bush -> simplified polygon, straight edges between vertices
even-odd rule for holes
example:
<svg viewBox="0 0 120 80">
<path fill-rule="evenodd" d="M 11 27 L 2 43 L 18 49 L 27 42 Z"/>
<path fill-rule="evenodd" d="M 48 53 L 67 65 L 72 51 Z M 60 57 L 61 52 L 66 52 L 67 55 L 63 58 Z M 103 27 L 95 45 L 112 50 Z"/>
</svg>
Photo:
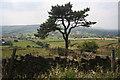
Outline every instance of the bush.
<svg viewBox="0 0 120 80">
<path fill-rule="evenodd" d="M 40 46 L 43 46 L 43 43 L 39 41 L 37 41 L 36 44 Z"/>
<path fill-rule="evenodd" d="M 63 48 L 59 48 L 58 46 L 57 51 L 59 56 L 64 56 L 65 54 L 65 49 Z"/>
<path fill-rule="evenodd" d="M 18 40 L 14 40 L 14 42 L 18 42 Z"/>
<path fill-rule="evenodd" d="M 49 44 L 38 41 L 37 40 L 36 44 L 43 47 L 44 48 L 48 48 L 49 46 Z"/>
<path fill-rule="evenodd" d="M 25 47 L 29 48 L 32 46 L 28 45 Z"/>
<path fill-rule="evenodd" d="M 48 48 L 50 44 L 48 44 L 44 43 L 43 46 L 44 48 Z"/>
<path fill-rule="evenodd" d="M 91 52 L 96 53 L 96 50 L 99 48 L 95 41 L 85 41 L 82 45 L 76 46 L 82 51 Z"/>
<path fill-rule="evenodd" d="M 6 41 L 3 45 L 2 43 L 3 47 L 5 45 L 13 46 L 13 42 L 11 41 Z"/>
<path fill-rule="evenodd" d="M 120 43 L 120 38 L 118 38 L 118 43 Z"/>
</svg>

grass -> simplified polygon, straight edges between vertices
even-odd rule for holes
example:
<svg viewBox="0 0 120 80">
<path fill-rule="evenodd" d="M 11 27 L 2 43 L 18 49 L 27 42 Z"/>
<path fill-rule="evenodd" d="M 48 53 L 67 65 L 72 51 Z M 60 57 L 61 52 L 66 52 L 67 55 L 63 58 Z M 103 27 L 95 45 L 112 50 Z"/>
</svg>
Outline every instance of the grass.
<svg viewBox="0 0 120 80">
<path fill-rule="evenodd" d="M 51 46 L 49 47 L 64 47 L 65 45 L 65 43 L 63 39 L 45 39 L 45 41 L 49 43 Z M 118 41 L 116 40 L 112 41 L 114 40 L 94 40 L 93 41 L 97 41 L 96 42 L 99 46 L 100 47 L 101 47 L 108 44 L 112 43 L 116 43 Z M 82 40 L 84 39 L 79 40 L 73 39 L 75 40 L 70 40 L 71 42 L 71 44 L 78 43 L 76 44 L 81 44 L 85 41 L 92 41 L 92 40 Z"/>
<path fill-rule="evenodd" d="M 26 48 L 27 45 L 30 45 L 31 47 L 35 46 L 33 47 L 42 47 L 38 45 L 31 41 L 23 40 L 22 40 L 18 42 L 13 42 L 13 46 L 17 46 L 25 49 L 23 50 L 17 50 L 17 54 L 19 54 L 17 55 L 30 53 L 35 54 L 40 54 L 44 56 L 49 54 L 49 51 L 44 50 L 46 49 L 40 48 Z M 38 41 L 45 42 L 49 44 L 50 44 L 50 48 L 60 47 L 64 48 L 65 47 L 65 43 L 63 39 L 56 39 L 58 38 L 52 39 L 48 38 L 44 40 L 38 39 L 34 40 L 34 41 Z M 98 45 L 100 47 L 97 53 L 98 54 L 100 54 L 111 55 L 111 51 L 109 51 L 101 49 L 102 47 L 103 46 L 108 44 L 117 42 L 117 39 L 116 41 L 110 40 L 94 40 Z M 12 48 L 11 50 L 9 46 L 2 46 L 2 48 L 4 48 L 2 51 L 3 56 L 10 56 L 12 52 Z M 77 50 L 76 49 L 78 44 L 81 44 L 85 41 L 91 41 L 89 40 L 82 40 L 84 39 L 79 40 L 73 39 L 75 40 L 71 40 L 71 44 L 77 43 L 77 45 L 76 45 L 69 49 Z"/>
<path fill-rule="evenodd" d="M 45 40 L 51 42 L 51 41 L 55 42 L 53 41 L 58 42 L 61 41 L 59 42 L 64 42 L 64 40 L 63 39 L 53 38 L 55 39 L 46 38 Z"/>
<path fill-rule="evenodd" d="M 69 79 L 68 78 L 70 79 L 75 78 L 82 79 L 80 78 L 84 79 L 85 79 L 85 78 L 90 80 L 95 79 L 96 80 L 98 78 L 102 78 L 106 80 L 110 80 L 108 79 L 112 78 L 110 79 L 117 78 L 120 76 L 116 73 L 118 72 L 114 72 L 108 71 L 105 73 L 104 74 L 103 69 L 101 69 L 98 71 L 89 70 L 88 72 L 80 71 L 76 68 L 70 67 L 71 68 L 67 67 L 63 70 L 63 68 L 59 66 L 56 66 L 56 68 L 52 68 L 51 72 L 50 70 L 50 75 L 49 75 L 51 79 L 54 78 L 60 78 L 64 79 L 62 78 L 67 79 L 65 78 Z M 47 75 L 46 79 L 48 77 Z"/>
<path fill-rule="evenodd" d="M 65 43 L 63 42 L 49 42 L 51 48 L 60 47 L 64 47 L 65 45 Z"/>
<path fill-rule="evenodd" d="M 32 46 L 37 47 L 42 47 L 33 42 L 29 41 L 18 41 L 20 42 L 15 42 L 14 41 L 13 46 L 16 46 L 24 48 L 28 46 L 29 44 L 32 48 Z"/>
<path fill-rule="evenodd" d="M 32 55 L 37 54 L 43 56 L 48 56 L 50 52 L 51 51 L 44 49 L 46 48 L 21 48 L 21 50 L 17 49 L 16 54 L 17 55 L 23 55 L 31 53 L 34 54 Z M 13 51 L 13 49 L 11 48 L 5 48 L 2 50 L 2 54 L 3 58 L 5 56 L 11 56 Z"/>
</svg>

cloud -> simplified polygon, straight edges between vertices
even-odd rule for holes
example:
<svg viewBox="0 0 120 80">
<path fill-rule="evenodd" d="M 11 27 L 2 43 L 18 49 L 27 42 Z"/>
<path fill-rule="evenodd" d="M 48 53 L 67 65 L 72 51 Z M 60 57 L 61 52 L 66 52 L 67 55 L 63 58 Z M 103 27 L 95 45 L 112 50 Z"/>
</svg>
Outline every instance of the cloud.
<svg viewBox="0 0 120 80">
<path fill-rule="evenodd" d="M 21 2 L 46 2 L 50 1 L 51 2 L 62 2 L 71 1 L 69 2 L 74 1 L 79 2 L 77 1 L 84 2 L 118 2 L 120 0 L 1 0 L 1 2 L 10 2 L 14 3 Z"/>
<path fill-rule="evenodd" d="M 17 3 L 5 2 L 0 3 L 2 4 L 1 8 L 4 9 L 12 10 L 17 11 L 31 10 L 34 10 L 38 8 L 39 7 L 43 6 L 42 3 L 32 2 L 23 2 Z"/>
<path fill-rule="evenodd" d="M 90 14 L 89 19 L 92 20 L 96 21 L 98 23 L 94 26 L 100 27 L 106 29 L 117 29 L 118 27 L 118 8 L 117 3 L 99 3 L 95 4 L 92 4 Z"/>
<path fill-rule="evenodd" d="M 117 28 L 118 18 L 117 20 L 118 14 L 117 9 L 117 1 L 113 2 L 99 2 L 100 0 L 86 0 L 83 2 L 82 2 L 83 0 L 52 0 L 39 0 L 37 3 L 37 0 L 36 1 L 30 0 L 28 3 L 28 0 L 10 1 L 12 0 L 1 0 L 0 6 L 0 10 L 1 10 L 0 16 L 2 16 L 2 18 L 0 20 L 0 24 L 5 25 L 23 24 L 40 24 L 45 21 L 48 17 L 48 13 L 46 12 L 50 11 L 52 5 L 60 4 L 58 5 L 61 5 L 70 2 L 73 4 L 73 10 L 79 10 L 83 9 L 87 7 L 90 7 L 91 11 L 90 9 L 88 20 L 95 21 L 98 23 L 94 26 L 97 27 L 101 27 L 107 29 L 107 28 L 111 29 L 115 29 Z M 107 0 L 110 1 L 114 1 L 112 0 Z M 94 1 L 98 1 L 96 2 Z"/>
</svg>

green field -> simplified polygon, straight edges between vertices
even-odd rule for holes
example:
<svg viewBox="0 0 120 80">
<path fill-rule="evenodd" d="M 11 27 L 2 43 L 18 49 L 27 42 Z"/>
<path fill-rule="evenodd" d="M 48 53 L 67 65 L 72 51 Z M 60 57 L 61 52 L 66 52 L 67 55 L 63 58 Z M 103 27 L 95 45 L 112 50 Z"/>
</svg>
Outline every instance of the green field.
<svg viewBox="0 0 120 80">
<path fill-rule="evenodd" d="M 50 52 L 51 51 L 44 49 L 46 48 L 41 48 L 42 47 L 40 46 L 35 43 L 31 41 L 23 40 L 22 40 L 18 42 L 13 42 L 13 47 L 16 46 L 22 48 L 20 50 L 18 49 L 16 54 L 18 55 L 22 54 L 23 55 L 28 53 L 37 54 L 44 56 L 48 56 Z M 44 40 L 38 39 L 32 41 L 38 42 L 36 41 L 39 41 L 44 42 L 50 44 L 49 48 L 50 47 L 51 48 L 60 47 L 64 48 L 65 46 L 64 40 L 63 39 L 59 39 L 55 38 L 56 39 L 50 39 L 48 38 Z M 102 46 L 107 45 L 111 43 L 115 43 L 118 41 L 116 40 L 112 41 L 114 40 L 94 40 L 98 45 L 99 46 L 99 50 L 97 51 L 100 51 L 96 54 L 100 54 L 111 55 L 111 52 L 109 51 L 103 50 L 101 51 Z M 8 46 L 3 46 L 2 53 L 3 58 L 5 56 L 10 56 L 12 54 L 13 48 Z M 70 49 L 76 50 L 77 49 L 77 45 L 81 45 L 84 41 L 92 41 L 90 40 L 79 40 L 73 39 L 75 40 L 70 40 L 70 44 L 75 44 L 75 43 L 77 44 L 71 47 L 68 48 Z M 29 48 L 27 48 L 28 45 L 32 46 Z M 34 48 L 36 47 L 40 47 L 40 48 Z"/>
<path fill-rule="evenodd" d="M 38 45 L 33 42 L 29 41 L 18 41 L 20 42 L 15 42 L 14 41 L 13 46 L 16 46 L 24 48 L 29 45 L 32 47 L 32 46 L 37 47 L 42 47 Z"/>
<path fill-rule="evenodd" d="M 48 52 L 50 51 L 43 48 L 23 48 L 19 49 L 18 47 L 16 54 L 17 55 L 23 55 L 32 53 L 33 54 L 38 54 L 44 56 L 48 56 L 50 52 Z M 3 48 L 2 53 L 3 58 L 5 56 L 11 56 L 13 51 L 13 48 Z"/>
</svg>

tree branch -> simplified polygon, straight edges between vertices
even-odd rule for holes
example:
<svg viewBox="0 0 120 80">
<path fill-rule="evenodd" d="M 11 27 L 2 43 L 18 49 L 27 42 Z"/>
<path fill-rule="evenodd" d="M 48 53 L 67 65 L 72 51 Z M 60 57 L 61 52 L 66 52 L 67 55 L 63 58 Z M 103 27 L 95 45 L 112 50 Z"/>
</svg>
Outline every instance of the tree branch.
<svg viewBox="0 0 120 80">
<path fill-rule="evenodd" d="M 70 28 L 68 32 L 68 36 L 69 35 L 72 29 L 76 27 L 77 23 L 76 25 Z"/>
<path fill-rule="evenodd" d="M 65 33 L 63 32 L 62 32 L 59 28 L 58 30 L 59 32 L 63 34 Z"/>
<path fill-rule="evenodd" d="M 66 26 L 64 22 L 64 18 L 62 18 L 62 23 L 65 29 L 66 29 Z"/>
<path fill-rule="evenodd" d="M 70 28 L 68 32 L 68 36 L 69 35 L 72 29 L 79 26 L 76 25 L 78 24 L 78 20 L 74 22 L 76 24 Z"/>
<path fill-rule="evenodd" d="M 61 34 L 62 33 L 64 39 L 65 39 L 65 35 L 63 34 L 66 34 L 59 29 L 58 30 Z"/>
<path fill-rule="evenodd" d="M 68 21 L 67 29 L 68 29 L 70 25 L 70 21 L 66 20 Z"/>
<path fill-rule="evenodd" d="M 64 39 L 65 39 L 65 35 L 63 34 L 62 34 Z"/>
</svg>

